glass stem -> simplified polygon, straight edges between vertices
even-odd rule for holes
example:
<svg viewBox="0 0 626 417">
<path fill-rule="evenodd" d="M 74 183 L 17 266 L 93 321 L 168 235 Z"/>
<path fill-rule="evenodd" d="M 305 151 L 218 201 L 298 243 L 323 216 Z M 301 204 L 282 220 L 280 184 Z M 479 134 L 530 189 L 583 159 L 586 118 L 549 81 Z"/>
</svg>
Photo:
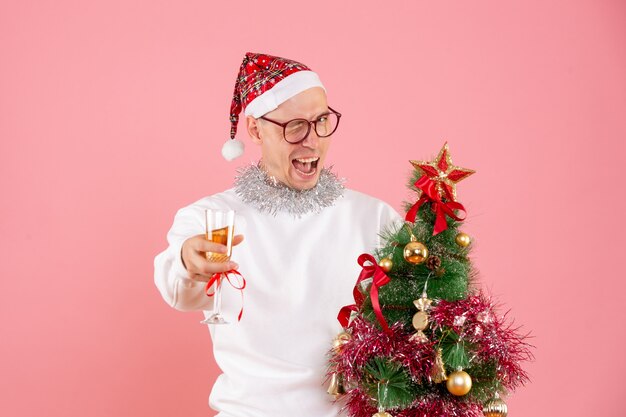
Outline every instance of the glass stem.
<svg viewBox="0 0 626 417">
<path fill-rule="evenodd" d="M 220 273 L 220 277 L 217 280 L 215 284 L 216 286 L 214 295 L 215 299 L 214 300 L 214 304 L 213 313 L 218 315 L 221 314 L 221 296 L 222 282 L 224 275 Z"/>
</svg>

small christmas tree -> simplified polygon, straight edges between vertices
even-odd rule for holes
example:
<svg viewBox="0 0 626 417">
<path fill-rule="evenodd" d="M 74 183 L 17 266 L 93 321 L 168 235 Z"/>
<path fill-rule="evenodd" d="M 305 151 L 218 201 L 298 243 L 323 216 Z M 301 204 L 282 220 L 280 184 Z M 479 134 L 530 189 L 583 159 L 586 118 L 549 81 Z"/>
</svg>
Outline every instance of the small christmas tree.
<svg viewBox="0 0 626 417">
<path fill-rule="evenodd" d="M 362 254 L 358 260 L 363 269 L 354 290 L 355 304 L 342 308 L 338 318 L 345 330 L 334 340 L 329 360 L 330 394 L 344 398 L 347 411 L 353 417 L 392 417 L 506 416 L 508 408 L 501 397 L 529 380 L 519 363 L 532 358 L 530 346 L 505 317 L 498 315 L 492 300 L 481 292 L 475 284 L 476 273 L 468 256 L 472 247 L 472 238 L 458 229 L 464 218 L 465 208 L 456 199 L 456 183 L 471 175 L 475 171 L 453 166 L 446 142 L 435 160 L 430 162 L 410 161 L 415 168 L 409 187 L 418 193 L 418 200 L 413 204 L 407 203 L 406 222 L 383 235 L 384 245 L 374 255 Z"/>
</svg>

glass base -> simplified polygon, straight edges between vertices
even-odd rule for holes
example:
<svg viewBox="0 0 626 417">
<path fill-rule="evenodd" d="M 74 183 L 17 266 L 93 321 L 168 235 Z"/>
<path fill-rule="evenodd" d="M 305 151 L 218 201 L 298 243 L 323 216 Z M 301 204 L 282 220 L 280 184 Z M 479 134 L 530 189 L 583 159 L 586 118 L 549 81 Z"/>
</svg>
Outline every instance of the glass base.
<svg viewBox="0 0 626 417">
<path fill-rule="evenodd" d="M 228 324 L 228 323 L 223 317 L 221 314 L 214 314 L 199 323 L 204 324 Z"/>
</svg>

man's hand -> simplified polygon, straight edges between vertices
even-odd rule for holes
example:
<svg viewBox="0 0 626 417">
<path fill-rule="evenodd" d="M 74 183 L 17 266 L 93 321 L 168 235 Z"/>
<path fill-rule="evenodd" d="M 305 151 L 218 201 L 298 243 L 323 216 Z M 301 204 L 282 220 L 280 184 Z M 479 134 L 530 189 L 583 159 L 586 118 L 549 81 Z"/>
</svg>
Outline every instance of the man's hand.
<svg viewBox="0 0 626 417">
<path fill-rule="evenodd" d="M 237 264 L 231 261 L 223 262 L 211 262 L 206 259 L 205 252 L 212 252 L 226 254 L 227 250 L 226 246 L 206 240 L 205 235 L 201 234 L 187 239 L 183 244 L 181 251 L 181 255 L 183 263 L 188 272 L 188 277 L 194 280 L 207 282 L 213 274 L 239 268 Z M 244 235 L 236 235 L 233 239 L 232 245 L 235 246 L 242 242 Z"/>
</svg>

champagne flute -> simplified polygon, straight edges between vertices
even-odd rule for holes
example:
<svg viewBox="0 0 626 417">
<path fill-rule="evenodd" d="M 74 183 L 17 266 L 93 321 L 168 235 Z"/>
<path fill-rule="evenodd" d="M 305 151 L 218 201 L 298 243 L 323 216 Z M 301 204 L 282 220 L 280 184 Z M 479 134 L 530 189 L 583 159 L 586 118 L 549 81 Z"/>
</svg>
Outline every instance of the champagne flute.
<svg viewBox="0 0 626 417">
<path fill-rule="evenodd" d="M 227 249 L 226 254 L 220 253 L 206 252 L 205 255 L 207 260 L 211 262 L 229 262 L 232 251 L 232 244 L 234 228 L 234 218 L 235 214 L 233 210 L 227 210 L 205 209 L 205 238 L 210 241 L 225 245 Z M 228 323 L 221 314 L 221 298 L 222 282 L 224 277 L 224 273 L 220 273 L 218 278 L 215 282 L 213 313 L 200 323 L 204 324 L 226 324 Z"/>
</svg>

